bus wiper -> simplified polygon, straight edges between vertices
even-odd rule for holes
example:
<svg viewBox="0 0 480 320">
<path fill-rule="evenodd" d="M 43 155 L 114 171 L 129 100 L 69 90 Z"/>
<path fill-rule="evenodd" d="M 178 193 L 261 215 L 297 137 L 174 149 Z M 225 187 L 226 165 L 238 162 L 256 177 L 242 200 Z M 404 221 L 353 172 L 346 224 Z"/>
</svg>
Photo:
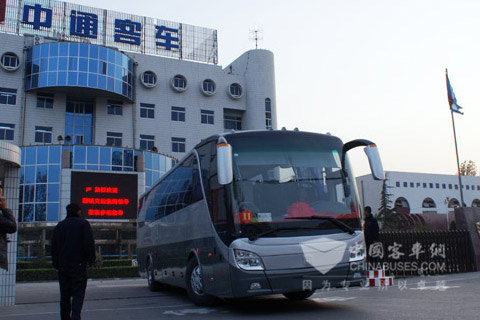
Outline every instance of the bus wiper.
<svg viewBox="0 0 480 320">
<path fill-rule="evenodd" d="M 320 216 L 312 215 L 314 216 L 296 217 L 286 217 L 283 219 L 291 219 L 312 220 L 327 220 L 331 222 L 337 226 L 340 229 L 350 234 L 355 234 L 355 230 L 340 220 L 333 217 L 327 216 Z"/>
<path fill-rule="evenodd" d="M 248 236 L 249 241 L 254 241 L 261 237 L 265 236 L 266 235 L 272 234 L 279 231 L 296 231 L 300 229 L 317 229 L 315 228 L 309 228 L 289 227 L 277 227 L 279 228 L 274 228 L 263 231 L 259 233 L 253 233 Z"/>
</svg>

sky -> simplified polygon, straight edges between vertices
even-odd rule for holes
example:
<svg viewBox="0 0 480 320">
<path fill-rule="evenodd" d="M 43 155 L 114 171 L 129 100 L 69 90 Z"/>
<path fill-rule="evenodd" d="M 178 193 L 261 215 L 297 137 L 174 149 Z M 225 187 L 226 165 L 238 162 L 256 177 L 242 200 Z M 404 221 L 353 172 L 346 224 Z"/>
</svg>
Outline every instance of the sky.
<svg viewBox="0 0 480 320">
<path fill-rule="evenodd" d="M 480 167 L 480 89 L 480 1 L 410 0 L 245 0 L 239 1 L 223 0 L 196 1 L 190 0 L 160 1 L 92 0 L 75 0 L 74 3 L 216 29 L 218 33 L 219 66 L 226 66 L 246 51 L 256 48 L 251 38 L 251 30 L 262 30 L 259 48 L 273 51 L 275 59 L 277 121 L 279 127 L 336 135 L 346 142 L 359 137 L 377 142 L 385 170 L 445 174 L 456 174 L 457 166 L 451 116 L 447 98 L 445 75 L 446 68 L 459 105 L 463 107 L 464 115 L 454 115 L 460 161 L 472 160 Z M 370 173 L 366 158 L 361 150 L 351 150 L 352 165 L 357 176 Z"/>
</svg>

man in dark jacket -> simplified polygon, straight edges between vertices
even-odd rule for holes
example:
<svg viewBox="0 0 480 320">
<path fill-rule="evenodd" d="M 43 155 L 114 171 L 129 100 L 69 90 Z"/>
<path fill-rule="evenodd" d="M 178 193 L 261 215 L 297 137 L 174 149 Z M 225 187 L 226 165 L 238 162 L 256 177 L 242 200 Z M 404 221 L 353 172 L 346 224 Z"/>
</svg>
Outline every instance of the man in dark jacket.
<svg viewBox="0 0 480 320">
<path fill-rule="evenodd" d="M 52 242 L 52 257 L 53 265 L 58 271 L 61 297 L 60 302 L 61 316 L 61 320 L 70 319 L 74 320 L 81 319 L 81 311 L 83 304 L 87 282 L 86 268 L 93 265 L 95 261 L 95 252 L 94 241 L 90 225 L 88 221 L 81 217 L 81 208 L 76 204 L 72 203 L 67 206 L 67 217 L 56 226 L 53 232 Z"/>
<path fill-rule="evenodd" d="M 0 185 L 0 267 L 8 271 L 8 251 L 7 253 L 8 246 L 8 242 L 7 233 L 16 233 L 17 227 L 16 220 L 12 213 L 10 209 L 8 209 L 6 200 L 3 196 L 3 190 Z"/>
<path fill-rule="evenodd" d="M 375 242 L 378 240 L 379 232 L 379 228 L 377 220 L 374 218 L 371 212 L 371 207 L 367 205 L 364 209 L 364 216 L 365 214 L 364 223 L 364 235 L 366 244 L 367 254 L 368 256 L 370 253 L 370 246 Z"/>
</svg>

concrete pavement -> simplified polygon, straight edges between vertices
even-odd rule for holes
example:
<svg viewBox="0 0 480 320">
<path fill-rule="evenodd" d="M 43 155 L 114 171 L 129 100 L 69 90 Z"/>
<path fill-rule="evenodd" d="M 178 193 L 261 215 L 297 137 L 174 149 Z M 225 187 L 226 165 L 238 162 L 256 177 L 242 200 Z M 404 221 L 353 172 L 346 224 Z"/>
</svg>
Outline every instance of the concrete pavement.
<svg viewBox="0 0 480 320">
<path fill-rule="evenodd" d="M 83 319 L 121 320 L 126 319 L 174 319 L 180 317 L 186 317 L 196 319 L 210 319 L 214 318 L 229 319 L 290 319 L 294 318 L 309 319 L 342 319 L 351 317 L 357 319 L 472 319 L 479 318 L 478 295 L 480 291 L 480 273 L 465 273 L 440 276 L 395 279 L 395 285 L 384 290 L 376 288 L 362 289 L 358 287 L 345 289 L 318 290 L 310 300 L 297 302 L 289 301 L 278 295 L 244 299 L 228 300 L 214 307 L 205 308 L 197 307 L 190 302 L 183 290 L 175 289 L 159 292 L 149 292 L 144 279 L 105 280 L 90 280 L 88 285 L 86 299 L 83 310 Z M 43 320 L 59 319 L 59 295 L 57 282 L 45 282 L 41 283 L 17 283 L 17 306 L 0 308 L 0 320 L 7 319 Z"/>
</svg>

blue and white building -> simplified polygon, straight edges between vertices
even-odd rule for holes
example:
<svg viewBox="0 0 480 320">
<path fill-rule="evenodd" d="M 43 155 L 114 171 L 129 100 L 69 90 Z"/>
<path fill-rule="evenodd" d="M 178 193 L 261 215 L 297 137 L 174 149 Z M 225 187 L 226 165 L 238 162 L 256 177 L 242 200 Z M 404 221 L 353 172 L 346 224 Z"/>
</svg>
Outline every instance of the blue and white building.
<svg viewBox="0 0 480 320">
<path fill-rule="evenodd" d="M 110 173 L 109 179 L 118 175 L 135 175 L 137 183 L 134 198 L 145 191 L 182 156 L 203 138 L 227 130 L 242 130 L 277 127 L 274 62 L 272 51 L 254 50 L 246 52 L 226 67 L 218 66 L 217 30 L 52 0 L 5 0 L 0 3 L 0 139 L 21 149 L 18 204 L 12 201 L 21 229 L 51 227 L 65 216 L 65 207 L 72 199 L 72 172 Z M 102 223 L 111 221 L 131 223 L 132 212 L 116 210 L 91 209 L 91 218 Z M 102 187 L 102 175 L 92 183 L 92 187 Z M 28 249 L 19 246 L 19 255 L 29 255 Z M 117 190 L 115 185 L 98 190 Z M 0 176 L 0 182 L 5 184 L 4 177 Z"/>
</svg>

